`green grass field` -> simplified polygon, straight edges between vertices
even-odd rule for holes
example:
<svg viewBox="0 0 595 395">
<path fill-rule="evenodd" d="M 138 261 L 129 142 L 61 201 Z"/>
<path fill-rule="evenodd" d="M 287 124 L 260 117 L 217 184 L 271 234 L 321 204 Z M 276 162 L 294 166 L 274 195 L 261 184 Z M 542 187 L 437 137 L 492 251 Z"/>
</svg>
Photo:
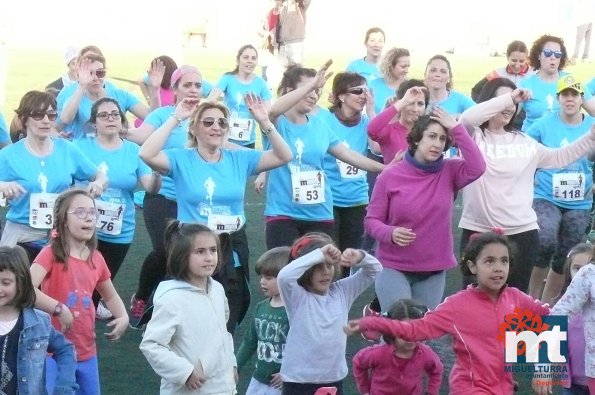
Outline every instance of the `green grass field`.
<svg viewBox="0 0 595 395">
<path fill-rule="evenodd" d="M 97 328 L 101 381 L 104 394 L 158 394 L 159 380 L 139 351 L 138 347 L 142 332 L 129 330 L 119 342 L 108 343 L 102 335 L 107 331 L 104 323 L 98 321 Z M 9 123 L 21 96 L 30 89 L 41 89 L 64 72 L 61 52 L 42 50 L 20 51 L 12 50 L 9 54 L 9 64 L 6 91 L 6 102 L 1 110 Z M 126 304 L 135 290 L 142 261 L 152 246 L 145 229 L 141 211 L 137 211 L 137 233 L 133 244 L 115 282 L 116 288 Z M 455 78 L 455 89 L 468 94 L 474 83 L 495 67 L 505 63 L 505 58 L 474 58 L 450 56 Z M 253 193 L 252 184 L 247 184 L 246 210 L 252 264 L 264 251 L 263 197 Z M 135 79 L 143 73 L 151 59 L 159 53 L 126 53 L 105 51 L 109 75 Z M 235 51 L 225 54 L 188 49 L 185 56 L 189 63 L 197 65 L 203 72 L 203 77 L 214 83 L 222 73 L 233 68 Z M 460 275 L 456 269 L 448 273 L 445 295 L 451 294 L 460 288 Z M 421 78 L 427 57 L 418 57 L 414 52 L 410 77 Z M 351 312 L 351 317 L 359 317 L 362 307 L 371 297 L 374 292 L 370 289 L 357 300 Z M 349 338 L 346 356 L 349 362 L 355 352 L 367 344 L 359 338 Z M 589 77 L 589 65 L 581 64 L 571 69 L 579 79 Z M 250 369 L 245 367 L 237 390 L 243 395 L 250 376 Z M 253 303 L 262 299 L 257 282 L 256 276 L 252 276 Z M 317 68 L 325 60 L 323 56 L 313 56 L 305 62 L 308 66 Z M 349 59 L 336 57 L 332 70 L 337 71 L 343 70 Z M 349 376 L 346 381 L 346 395 L 358 394 Z M 451 359 L 447 344 L 443 341 L 438 343 L 445 359 Z M 461 210 L 457 207 L 453 224 L 456 242 L 459 234 L 456 224 Z M 248 317 L 237 331 L 236 341 L 240 338 L 250 317 L 250 311 Z M 522 381 L 520 394 L 530 394 L 526 381 Z M 140 95 L 140 91 L 125 83 L 119 83 L 123 88 L 130 89 Z M 447 369 L 445 374 L 442 394 L 447 392 Z M 326 91 L 331 88 L 327 83 Z"/>
</svg>

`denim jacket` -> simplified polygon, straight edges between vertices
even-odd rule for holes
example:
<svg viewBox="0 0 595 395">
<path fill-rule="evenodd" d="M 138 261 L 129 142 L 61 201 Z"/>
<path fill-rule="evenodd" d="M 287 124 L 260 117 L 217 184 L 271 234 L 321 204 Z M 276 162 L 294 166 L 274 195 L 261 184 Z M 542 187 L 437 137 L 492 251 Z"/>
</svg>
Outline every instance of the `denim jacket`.
<svg viewBox="0 0 595 395">
<path fill-rule="evenodd" d="M 59 395 L 74 394 L 78 388 L 75 377 L 76 363 L 75 349 L 72 343 L 65 338 L 62 333 L 54 329 L 47 313 L 30 308 L 23 308 L 23 329 L 19 337 L 17 368 L 18 391 L 19 395 L 34 395 L 47 394 L 45 372 L 45 363 L 47 352 L 52 353 L 58 367 L 58 374 L 53 395 Z"/>
</svg>

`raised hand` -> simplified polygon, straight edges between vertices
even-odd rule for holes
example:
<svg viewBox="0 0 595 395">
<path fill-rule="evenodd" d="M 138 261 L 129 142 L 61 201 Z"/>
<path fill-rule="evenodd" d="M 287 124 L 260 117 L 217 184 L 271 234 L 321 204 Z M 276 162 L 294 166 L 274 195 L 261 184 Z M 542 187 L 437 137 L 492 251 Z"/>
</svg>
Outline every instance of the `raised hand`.
<svg viewBox="0 0 595 395">
<path fill-rule="evenodd" d="M 268 115 L 268 111 L 261 98 L 254 93 L 250 92 L 245 95 L 244 99 L 247 107 L 250 112 L 256 121 L 260 124 L 268 121 L 269 119 Z"/>
<path fill-rule="evenodd" d="M 356 265 L 360 263 L 364 259 L 364 255 L 363 251 L 356 249 L 348 248 L 341 254 L 340 261 L 340 265 L 344 267 L 351 267 Z"/>
<path fill-rule="evenodd" d="M 158 89 L 161 85 L 165 71 L 165 65 L 160 59 L 156 59 L 152 61 L 150 69 L 148 70 L 148 74 L 150 85 L 153 89 Z"/>
<path fill-rule="evenodd" d="M 319 89 L 323 87 L 331 76 L 333 75 L 333 72 L 328 72 L 329 67 L 331 66 L 333 62 L 331 58 L 325 62 L 317 72 L 317 73 L 313 81 L 313 88 L 315 89 Z"/>
<path fill-rule="evenodd" d="M 180 119 L 184 120 L 190 117 L 193 112 L 197 106 L 199 102 L 199 98 L 194 98 L 186 97 L 177 105 L 175 111 L 175 115 Z"/>
<path fill-rule="evenodd" d="M 518 88 L 514 90 L 513 90 L 511 94 L 514 103 L 517 104 L 530 100 L 532 96 L 531 90 Z"/>
<path fill-rule="evenodd" d="M 445 129 L 449 130 L 453 129 L 457 124 L 456 119 L 441 108 L 435 106 L 430 116 L 431 119 L 435 120 L 441 124 Z"/>
<path fill-rule="evenodd" d="M 335 264 L 335 263 L 339 263 L 341 259 L 341 252 L 337 247 L 332 244 L 327 244 L 321 248 L 321 250 L 324 256 L 325 260 L 325 262 Z"/>
<path fill-rule="evenodd" d="M 94 62 L 89 59 L 83 58 L 80 63 L 78 67 L 78 83 L 82 88 L 86 88 L 94 79 L 94 74 L 91 68 L 91 64 Z"/>
</svg>

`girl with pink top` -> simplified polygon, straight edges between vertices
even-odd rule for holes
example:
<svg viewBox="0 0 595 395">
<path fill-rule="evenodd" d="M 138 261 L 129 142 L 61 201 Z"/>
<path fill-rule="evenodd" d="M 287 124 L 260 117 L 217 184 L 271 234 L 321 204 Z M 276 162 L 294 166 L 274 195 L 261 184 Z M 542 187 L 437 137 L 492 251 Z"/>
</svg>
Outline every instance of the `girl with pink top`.
<svg viewBox="0 0 595 395">
<path fill-rule="evenodd" d="M 499 327 L 507 314 L 512 314 L 517 307 L 522 311 L 526 309 L 535 314 L 547 315 L 550 310 L 547 306 L 514 288 L 505 285 L 511 263 L 510 244 L 506 237 L 492 233 L 486 233 L 472 240 L 467 247 L 460 262 L 463 273 L 474 273 L 477 278 L 477 283 L 449 297 L 433 311 L 428 312 L 422 319 L 407 321 L 399 321 L 378 317 L 368 317 L 350 322 L 345 328 L 345 333 L 354 334 L 363 331 L 375 330 L 410 341 L 419 341 L 441 337 L 446 334 L 451 334 L 453 341 L 453 347 L 456 357 L 449 379 L 449 393 L 460 395 L 476 395 L 480 394 L 509 395 L 513 393 L 512 373 L 505 371 L 504 354 L 504 346 L 498 339 L 500 332 Z"/>
<path fill-rule="evenodd" d="M 431 309 L 435 308 L 442 299 L 445 282 L 445 270 L 456 266 L 451 225 L 455 196 L 458 191 L 481 176 L 486 168 L 480 152 L 469 136 L 466 129 L 440 108 L 436 108 L 431 115 L 423 115 L 416 121 L 407 137 L 409 148 L 403 160 L 385 169 L 378 177 L 368 208 L 365 224 L 366 231 L 378 241 L 377 256 L 384 268 L 376 280 L 376 290 L 382 310 L 386 311 L 397 299 L 410 298 L 418 300 Z M 443 154 L 455 139 L 465 159 L 444 159 Z M 412 102 L 422 101 L 425 95 L 422 88 L 416 87 L 409 89 Z"/>
<path fill-rule="evenodd" d="M 409 394 L 418 395 L 424 393 L 430 395 L 438 394 L 442 379 L 443 365 L 438 356 L 430 347 L 422 343 L 414 342 L 409 342 L 394 336 L 383 335 L 384 343 L 362 349 L 353 357 L 353 372 L 358 390 L 361 394 L 376 395 Z M 386 314 L 388 318 L 401 321 L 408 321 L 422 318 L 427 311 L 426 307 L 411 299 L 403 299 L 394 303 Z M 424 392 L 424 375 L 429 376 L 427 391 Z"/>
</svg>

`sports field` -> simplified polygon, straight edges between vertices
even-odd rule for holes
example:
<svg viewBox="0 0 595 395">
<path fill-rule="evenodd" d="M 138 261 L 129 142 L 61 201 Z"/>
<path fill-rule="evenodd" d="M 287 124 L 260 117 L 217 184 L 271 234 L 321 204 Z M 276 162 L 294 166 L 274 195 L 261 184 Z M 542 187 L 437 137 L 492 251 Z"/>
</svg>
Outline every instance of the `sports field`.
<svg viewBox="0 0 595 395">
<path fill-rule="evenodd" d="M 158 394 L 159 380 L 139 351 L 138 347 L 142 332 L 129 330 L 119 342 L 109 343 L 103 337 L 106 328 L 104 323 L 98 321 L 97 328 L 101 382 L 104 394 Z M 9 63 L 6 90 L 6 102 L 1 110 L 9 123 L 21 97 L 28 90 L 41 89 L 64 72 L 61 51 L 33 50 L 9 50 Z M 151 248 L 142 217 L 142 212 L 137 210 L 137 233 L 133 244 L 115 282 L 116 288 L 127 305 L 135 289 L 142 260 Z M 454 88 L 468 94 L 473 84 L 490 70 L 505 63 L 505 58 L 472 58 L 449 55 L 454 73 Z M 255 195 L 251 183 L 247 186 L 246 203 L 247 226 L 251 252 L 251 264 L 264 250 L 263 196 Z M 137 79 L 147 67 L 151 59 L 162 53 L 132 53 L 114 52 L 104 49 L 107 60 L 108 75 L 132 79 Z M 198 66 L 203 72 L 203 78 L 215 83 L 222 72 L 233 69 L 235 52 L 224 54 L 188 48 L 185 56 L 186 62 Z M 410 77 L 421 78 L 428 56 L 419 56 L 413 53 L 411 60 L 412 65 Z M 446 296 L 456 291 L 460 288 L 460 275 L 456 269 L 447 274 Z M 346 358 L 349 362 L 355 352 L 367 344 L 359 338 L 349 338 Z M 364 304 L 368 302 L 373 292 L 370 288 L 354 305 L 350 316 L 358 317 Z M 580 79 L 593 77 L 588 73 L 594 66 L 587 64 L 580 64 L 569 69 Z M 252 370 L 247 366 L 241 374 L 238 392 L 243 395 Z M 326 59 L 321 55 L 306 58 L 306 66 L 317 68 Z M 252 287 L 253 303 L 261 299 L 256 276 L 252 275 Z M 349 59 L 336 59 L 331 70 L 340 71 L 344 69 Z M 349 376 L 346 381 L 346 395 L 358 394 Z M 456 226 L 460 212 L 458 205 L 453 220 L 453 228 L 455 232 L 455 242 L 459 239 Z M 250 313 L 237 333 L 236 340 L 240 338 L 250 317 Z M 530 394 L 526 381 L 522 381 L 520 394 Z M 139 90 L 125 83 L 119 83 L 123 87 L 141 95 Z M 447 394 L 447 366 L 442 392 Z M 446 364 L 451 358 L 450 353 L 441 351 Z M 331 89 L 329 83 L 325 90 Z"/>
</svg>

